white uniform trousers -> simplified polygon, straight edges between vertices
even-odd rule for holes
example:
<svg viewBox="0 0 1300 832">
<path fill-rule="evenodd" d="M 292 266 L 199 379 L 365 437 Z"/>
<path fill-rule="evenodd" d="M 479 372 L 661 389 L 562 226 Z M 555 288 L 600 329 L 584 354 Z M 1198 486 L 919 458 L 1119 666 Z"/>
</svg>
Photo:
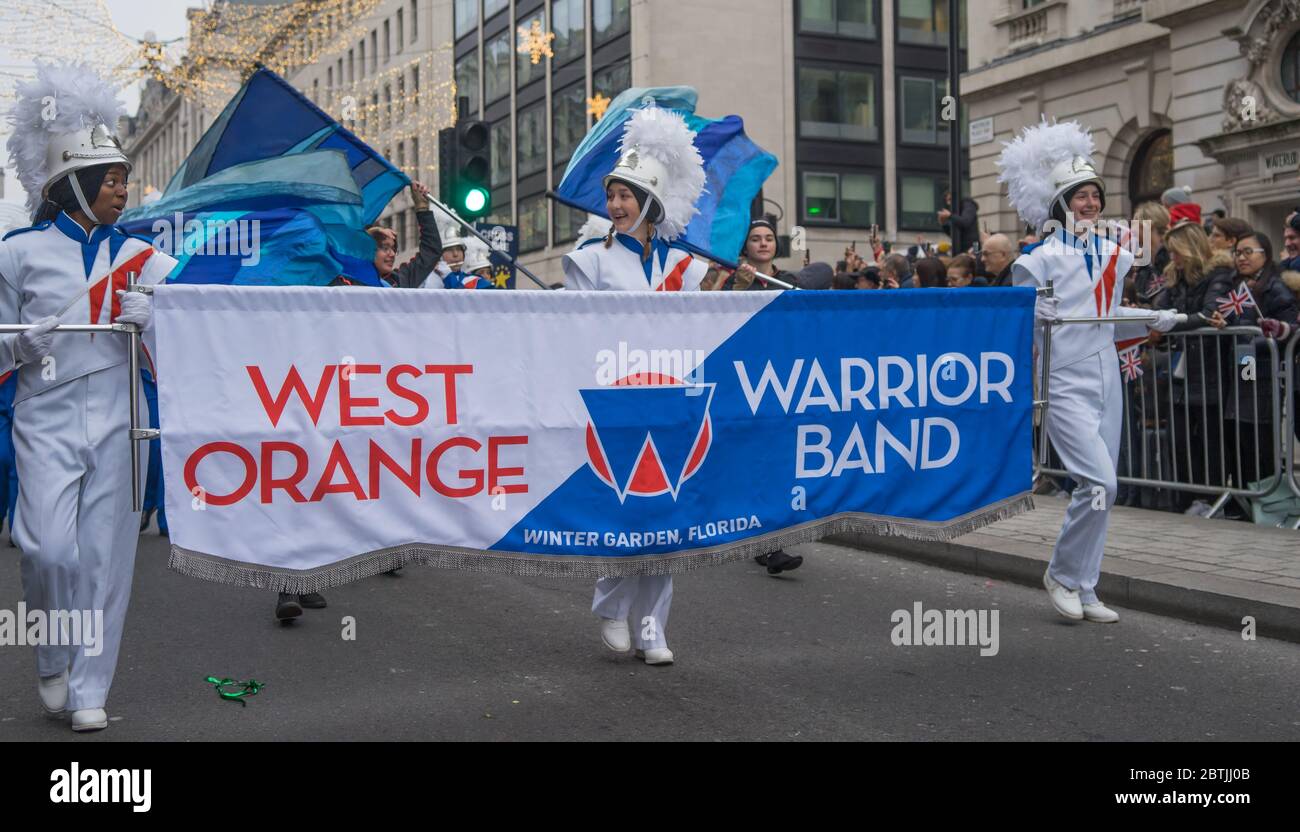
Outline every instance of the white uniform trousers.
<svg viewBox="0 0 1300 832">
<path fill-rule="evenodd" d="M 1095 590 L 1099 578 L 1111 508 L 1117 495 L 1116 468 L 1121 437 L 1124 400 L 1116 350 L 1111 348 L 1050 372 L 1050 404 L 1047 410 L 1047 425 L 1051 444 L 1076 483 L 1049 567 L 1049 575 L 1068 589 L 1079 591 L 1082 604 L 1098 602 Z"/>
<path fill-rule="evenodd" d="M 596 583 L 592 607 L 593 613 L 604 619 L 628 621 L 634 648 L 642 650 L 667 647 L 665 634 L 673 593 L 672 575 L 657 576 L 640 576 L 599 579 Z"/>
<path fill-rule="evenodd" d="M 59 385 L 15 405 L 13 437 L 20 484 L 13 538 L 22 553 L 21 569 L 25 601 L 29 610 L 93 611 L 102 610 L 103 632 L 98 633 L 98 655 L 87 655 L 84 632 L 81 645 L 36 647 L 38 674 L 49 677 L 68 669 L 68 710 L 104 708 L 115 670 L 131 589 L 140 515 L 131 510 L 128 365 L 124 363 Z"/>
</svg>

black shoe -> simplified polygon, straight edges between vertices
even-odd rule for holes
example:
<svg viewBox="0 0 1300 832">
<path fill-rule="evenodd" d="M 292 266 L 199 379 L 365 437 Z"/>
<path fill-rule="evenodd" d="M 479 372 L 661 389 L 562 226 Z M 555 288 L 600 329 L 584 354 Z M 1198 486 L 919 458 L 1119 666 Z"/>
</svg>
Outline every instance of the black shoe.
<svg viewBox="0 0 1300 832">
<path fill-rule="evenodd" d="M 771 575 L 775 575 L 785 571 L 790 571 L 799 568 L 802 564 L 803 560 L 802 556 L 797 555 L 791 556 L 782 550 L 778 550 L 767 557 L 767 572 Z"/>
<path fill-rule="evenodd" d="M 761 566 L 768 566 L 768 555 L 764 554 L 753 557 L 756 563 Z"/>
<path fill-rule="evenodd" d="M 299 601 L 299 596 L 286 593 L 280 593 L 275 611 L 275 616 L 277 620 L 283 623 L 287 623 L 302 615 L 303 608 Z"/>
<path fill-rule="evenodd" d="M 313 592 L 297 596 L 302 607 L 308 609 L 322 609 L 327 607 L 326 599 L 319 593 Z"/>
</svg>

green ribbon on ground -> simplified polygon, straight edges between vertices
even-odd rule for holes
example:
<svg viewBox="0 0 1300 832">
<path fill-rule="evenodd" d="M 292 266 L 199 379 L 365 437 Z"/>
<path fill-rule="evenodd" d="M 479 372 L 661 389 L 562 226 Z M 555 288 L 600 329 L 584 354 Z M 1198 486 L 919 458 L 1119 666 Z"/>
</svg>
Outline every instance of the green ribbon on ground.
<svg viewBox="0 0 1300 832">
<path fill-rule="evenodd" d="M 213 676 L 209 676 L 205 680 L 214 687 L 217 693 L 224 699 L 236 701 L 242 706 L 246 706 L 245 697 L 257 695 L 264 686 L 264 684 L 254 679 L 244 682 L 229 678 L 219 679 Z"/>
</svg>

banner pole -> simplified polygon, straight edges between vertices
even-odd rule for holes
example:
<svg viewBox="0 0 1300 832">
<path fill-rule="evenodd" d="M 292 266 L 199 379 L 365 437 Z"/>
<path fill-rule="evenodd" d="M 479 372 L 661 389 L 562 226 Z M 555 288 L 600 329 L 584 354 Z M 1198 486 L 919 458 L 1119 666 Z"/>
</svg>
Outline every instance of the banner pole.
<svg viewBox="0 0 1300 832">
<path fill-rule="evenodd" d="M 500 252 L 493 248 L 490 242 L 481 235 L 473 226 L 450 210 L 446 205 L 429 195 L 428 200 L 430 204 L 436 206 L 476 238 L 485 244 L 491 250 L 503 255 L 513 263 L 515 267 L 521 271 L 542 289 L 549 290 L 550 286 L 542 281 L 514 257 L 510 256 L 508 252 Z"/>
</svg>

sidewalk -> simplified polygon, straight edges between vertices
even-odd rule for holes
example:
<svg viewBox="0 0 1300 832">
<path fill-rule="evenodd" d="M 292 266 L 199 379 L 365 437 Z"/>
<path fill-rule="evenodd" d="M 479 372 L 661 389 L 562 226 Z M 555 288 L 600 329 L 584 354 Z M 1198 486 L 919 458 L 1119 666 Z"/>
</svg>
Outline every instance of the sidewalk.
<svg viewBox="0 0 1300 832">
<path fill-rule="evenodd" d="M 1242 522 L 1214 520 L 1118 506 L 1112 515 L 1098 596 L 1119 608 L 1139 609 L 1241 631 L 1245 615 L 1255 617 L 1256 636 L 1300 641 L 1300 531 L 1269 528 Z M 834 542 L 991 577 L 997 577 L 1039 587 L 1064 515 L 1066 501 L 1059 497 L 1035 496 L 1036 510 L 995 524 L 947 543 L 919 542 L 896 537 L 852 534 L 831 538 Z"/>
</svg>

